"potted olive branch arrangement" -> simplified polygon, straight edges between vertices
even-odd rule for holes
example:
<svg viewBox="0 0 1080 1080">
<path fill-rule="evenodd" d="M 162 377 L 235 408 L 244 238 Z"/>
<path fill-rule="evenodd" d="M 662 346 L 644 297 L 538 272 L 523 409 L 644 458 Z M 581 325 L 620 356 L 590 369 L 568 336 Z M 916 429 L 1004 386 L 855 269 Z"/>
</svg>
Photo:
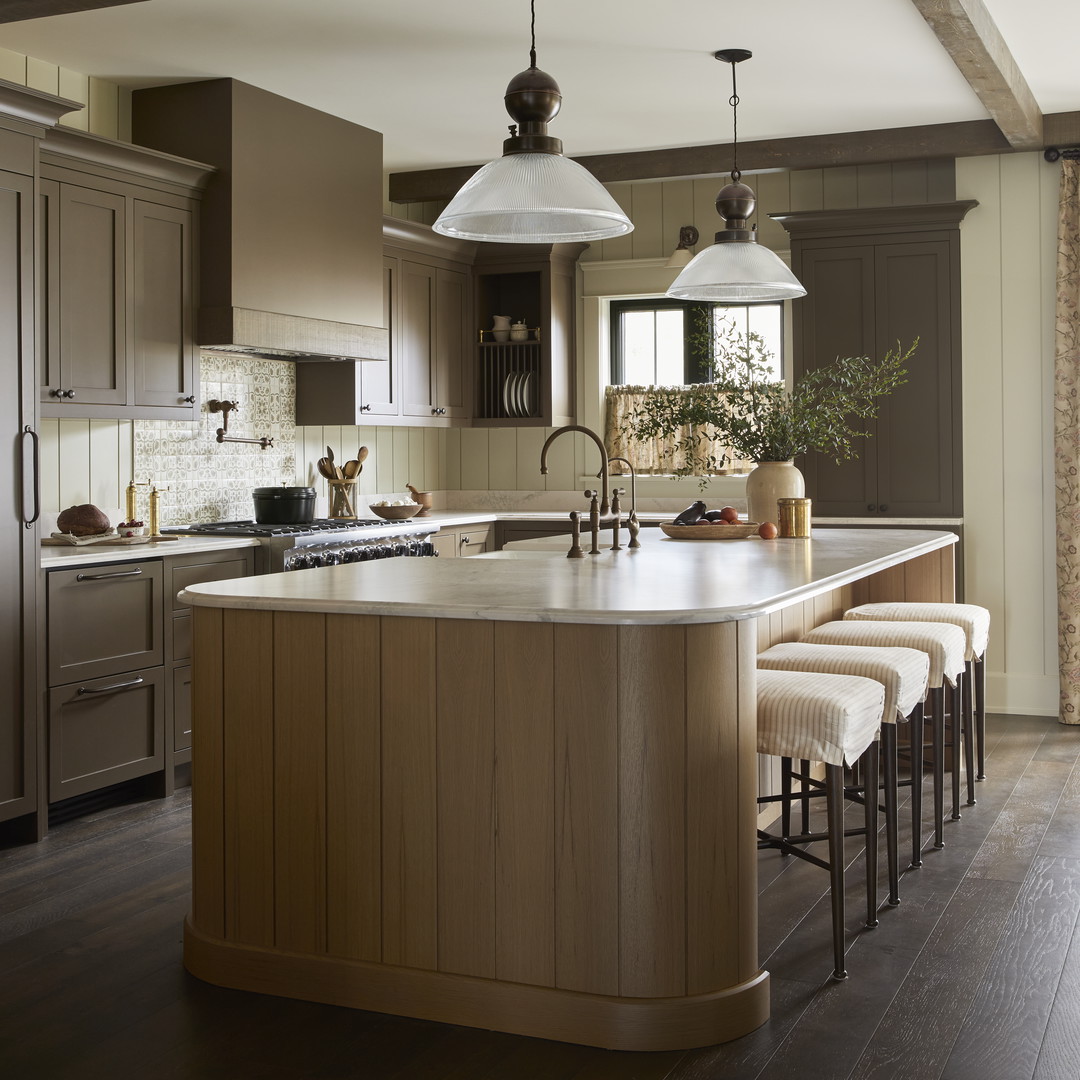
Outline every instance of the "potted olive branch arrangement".
<svg viewBox="0 0 1080 1080">
<path fill-rule="evenodd" d="M 702 486 L 729 461 L 748 460 L 761 464 L 783 463 L 790 478 L 782 494 L 803 495 L 802 477 L 792 462 L 795 456 L 814 450 L 841 462 L 857 456 L 856 439 L 870 437 L 864 423 L 877 417 L 880 399 L 906 382 L 906 366 L 918 344 L 917 338 L 905 351 L 899 343 L 879 361 L 865 356 L 839 358 L 800 377 L 790 388 L 773 376 L 770 354 L 762 338 L 753 332 L 743 333 L 722 319 L 713 331 L 695 331 L 690 340 L 706 358 L 706 371 L 710 381 L 683 387 L 656 387 L 623 423 L 624 433 L 635 440 L 669 438 L 682 460 L 674 474 L 700 476 Z M 754 505 L 754 479 L 759 467 L 747 478 L 751 518 L 775 521 L 775 493 L 765 492 L 759 508 Z"/>
</svg>

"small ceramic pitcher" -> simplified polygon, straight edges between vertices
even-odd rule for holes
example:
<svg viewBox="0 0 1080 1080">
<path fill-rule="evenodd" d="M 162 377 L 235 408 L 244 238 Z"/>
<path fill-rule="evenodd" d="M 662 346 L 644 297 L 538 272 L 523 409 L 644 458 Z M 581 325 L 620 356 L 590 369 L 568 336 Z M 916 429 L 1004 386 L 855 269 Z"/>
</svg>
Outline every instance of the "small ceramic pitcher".
<svg viewBox="0 0 1080 1080">
<path fill-rule="evenodd" d="M 496 342 L 504 342 L 508 341 L 510 337 L 511 317 L 499 315 L 494 315 L 492 333 L 493 337 Z"/>
</svg>

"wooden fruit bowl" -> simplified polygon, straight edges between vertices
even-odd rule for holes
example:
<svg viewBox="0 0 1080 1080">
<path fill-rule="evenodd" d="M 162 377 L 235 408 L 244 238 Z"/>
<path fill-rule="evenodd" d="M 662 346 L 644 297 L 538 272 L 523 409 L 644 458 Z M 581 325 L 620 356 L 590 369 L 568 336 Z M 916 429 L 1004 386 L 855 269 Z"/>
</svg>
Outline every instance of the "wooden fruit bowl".
<svg viewBox="0 0 1080 1080">
<path fill-rule="evenodd" d="M 415 516 L 422 508 L 418 503 L 398 506 L 384 506 L 370 505 L 369 508 L 374 514 L 387 520 L 402 520 Z"/>
<path fill-rule="evenodd" d="M 676 525 L 672 523 L 660 523 L 660 527 L 664 534 L 672 538 L 688 540 L 721 540 L 744 539 L 758 535 L 759 522 L 740 522 L 731 524 L 713 524 L 709 523 L 689 525 Z"/>
</svg>

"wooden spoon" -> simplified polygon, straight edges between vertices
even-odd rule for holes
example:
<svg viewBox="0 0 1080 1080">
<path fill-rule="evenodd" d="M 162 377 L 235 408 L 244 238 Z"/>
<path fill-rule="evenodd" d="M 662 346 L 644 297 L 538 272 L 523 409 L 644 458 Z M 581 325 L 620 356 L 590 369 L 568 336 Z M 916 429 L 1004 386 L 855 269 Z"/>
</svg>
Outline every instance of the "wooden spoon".
<svg viewBox="0 0 1080 1080">
<path fill-rule="evenodd" d="M 363 467 L 358 460 L 351 460 L 346 462 L 343 468 L 343 477 L 347 480 L 351 480 L 355 478 Z"/>
<path fill-rule="evenodd" d="M 369 454 L 369 449 L 365 446 L 361 446 L 358 451 L 357 460 L 362 464 L 367 458 Z"/>
<path fill-rule="evenodd" d="M 321 476 L 327 479 L 337 479 L 336 472 L 333 466 L 326 457 L 321 457 L 317 463 L 317 468 Z"/>
</svg>

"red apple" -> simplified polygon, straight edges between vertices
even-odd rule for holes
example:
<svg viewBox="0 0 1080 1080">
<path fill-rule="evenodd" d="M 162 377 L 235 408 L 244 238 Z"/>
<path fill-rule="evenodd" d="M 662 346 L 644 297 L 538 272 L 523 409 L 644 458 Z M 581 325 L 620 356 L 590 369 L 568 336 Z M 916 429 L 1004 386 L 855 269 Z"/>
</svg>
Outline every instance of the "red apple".
<svg viewBox="0 0 1080 1080">
<path fill-rule="evenodd" d="M 762 522 L 758 529 L 758 535 L 764 539 L 773 539 L 777 537 L 778 533 L 778 528 L 773 522 Z"/>
<path fill-rule="evenodd" d="M 721 509 L 720 514 L 721 519 L 728 523 L 734 523 L 738 522 L 739 516 L 738 510 L 730 506 L 726 506 Z"/>
</svg>

